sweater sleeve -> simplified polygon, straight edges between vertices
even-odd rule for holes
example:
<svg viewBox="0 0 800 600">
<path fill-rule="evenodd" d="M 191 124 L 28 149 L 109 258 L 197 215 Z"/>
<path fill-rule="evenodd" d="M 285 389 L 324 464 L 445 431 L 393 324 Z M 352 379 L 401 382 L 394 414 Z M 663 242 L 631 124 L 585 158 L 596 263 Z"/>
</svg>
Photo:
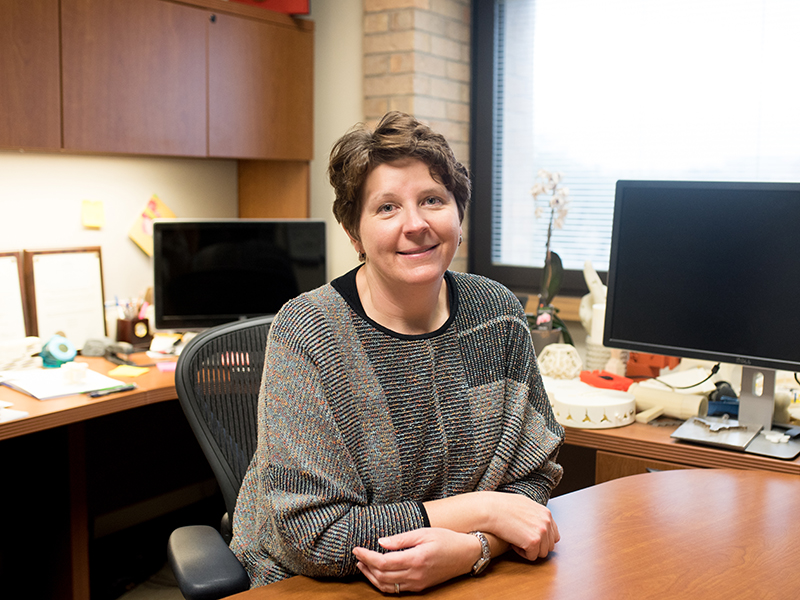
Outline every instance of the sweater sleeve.
<svg viewBox="0 0 800 600">
<path fill-rule="evenodd" d="M 314 340 L 298 331 L 296 319 L 276 320 L 271 328 L 259 408 L 259 446 L 240 494 L 240 504 L 254 508 L 256 515 L 238 515 L 239 520 L 255 519 L 251 525 L 238 528 L 246 532 L 238 544 L 247 546 L 251 564 L 257 562 L 257 554 L 265 553 L 287 573 L 339 577 L 357 573 L 356 562 L 351 550 L 358 545 L 379 551 L 378 538 L 425 526 L 425 516 L 418 502 L 398 498 L 382 503 L 375 502 L 369 485 L 360 478 L 353 450 L 347 443 L 354 433 L 343 429 L 360 427 L 358 423 L 348 423 L 336 408 L 350 396 L 346 380 L 340 378 L 342 356 L 326 338 L 331 336 L 316 326 Z"/>
<path fill-rule="evenodd" d="M 542 504 L 547 504 L 554 488 L 558 485 L 564 470 L 556 461 L 559 449 L 563 442 L 564 429 L 556 420 L 539 372 L 525 315 L 518 303 L 512 303 L 513 313 L 506 343 L 506 425 L 500 445 L 505 448 L 508 457 L 504 476 L 497 490 L 522 494 Z"/>
</svg>

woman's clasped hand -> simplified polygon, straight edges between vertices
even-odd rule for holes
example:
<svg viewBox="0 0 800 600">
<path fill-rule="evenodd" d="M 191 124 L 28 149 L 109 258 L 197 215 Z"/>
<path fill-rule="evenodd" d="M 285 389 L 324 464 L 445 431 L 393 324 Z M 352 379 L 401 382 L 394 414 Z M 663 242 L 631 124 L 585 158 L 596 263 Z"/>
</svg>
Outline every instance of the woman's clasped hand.
<svg viewBox="0 0 800 600">
<path fill-rule="evenodd" d="M 352 552 L 358 560 L 358 568 L 376 588 L 384 592 L 390 593 L 395 591 L 395 584 L 399 584 L 402 591 L 415 592 L 437 585 L 455 577 L 468 573 L 480 552 L 480 546 L 476 538 L 467 533 L 458 533 L 448 529 L 431 527 L 412 530 L 379 540 L 381 547 L 388 551 L 383 553 L 357 547 Z"/>
</svg>

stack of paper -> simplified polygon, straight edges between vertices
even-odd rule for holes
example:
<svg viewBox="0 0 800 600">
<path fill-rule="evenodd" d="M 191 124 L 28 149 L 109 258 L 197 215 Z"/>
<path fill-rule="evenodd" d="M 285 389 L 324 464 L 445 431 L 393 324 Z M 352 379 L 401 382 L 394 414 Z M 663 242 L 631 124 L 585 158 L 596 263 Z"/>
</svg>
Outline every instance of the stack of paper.
<svg viewBox="0 0 800 600">
<path fill-rule="evenodd" d="M 87 370 L 85 380 L 78 382 L 72 382 L 68 381 L 62 369 L 37 369 L 39 370 L 9 371 L 2 373 L 2 384 L 42 400 L 78 394 L 124 386 L 124 382 L 111 378 L 91 370 Z"/>
</svg>

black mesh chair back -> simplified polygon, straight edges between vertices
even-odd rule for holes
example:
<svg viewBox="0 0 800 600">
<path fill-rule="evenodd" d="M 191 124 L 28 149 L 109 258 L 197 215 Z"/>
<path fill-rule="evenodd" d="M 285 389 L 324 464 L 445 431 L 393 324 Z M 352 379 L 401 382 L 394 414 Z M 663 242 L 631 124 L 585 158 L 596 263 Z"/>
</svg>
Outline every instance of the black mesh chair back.
<svg viewBox="0 0 800 600">
<path fill-rule="evenodd" d="M 198 335 L 187 344 L 177 362 L 175 379 L 178 397 L 186 417 L 210 464 L 221 489 L 228 517 L 232 518 L 239 489 L 256 447 L 257 439 L 257 402 L 262 376 L 268 331 L 273 318 L 269 315 L 217 326 Z"/>
</svg>

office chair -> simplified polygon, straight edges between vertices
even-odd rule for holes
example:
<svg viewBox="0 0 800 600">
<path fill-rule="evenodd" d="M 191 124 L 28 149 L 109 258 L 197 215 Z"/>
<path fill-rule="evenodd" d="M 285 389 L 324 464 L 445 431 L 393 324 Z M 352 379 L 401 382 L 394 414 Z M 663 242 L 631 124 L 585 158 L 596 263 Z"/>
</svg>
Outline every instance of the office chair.
<svg viewBox="0 0 800 600">
<path fill-rule="evenodd" d="M 187 600 L 213 600 L 249 589 L 249 579 L 244 569 L 228 547 L 232 533 L 231 522 L 240 486 L 257 445 L 257 401 L 265 357 L 267 334 L 273 317 L 269 315 L 217 326 L 198 335 L 187 344 L 178 360 L 175 377 L 178 398 L 189 423 L 213 471 L 221 489 L 227 513 L 223 516 L 220 531 L 208 526 L 187 526 L 176 529 L 169 538 L 167 554 L 181 592 Z"/>
</svg>

